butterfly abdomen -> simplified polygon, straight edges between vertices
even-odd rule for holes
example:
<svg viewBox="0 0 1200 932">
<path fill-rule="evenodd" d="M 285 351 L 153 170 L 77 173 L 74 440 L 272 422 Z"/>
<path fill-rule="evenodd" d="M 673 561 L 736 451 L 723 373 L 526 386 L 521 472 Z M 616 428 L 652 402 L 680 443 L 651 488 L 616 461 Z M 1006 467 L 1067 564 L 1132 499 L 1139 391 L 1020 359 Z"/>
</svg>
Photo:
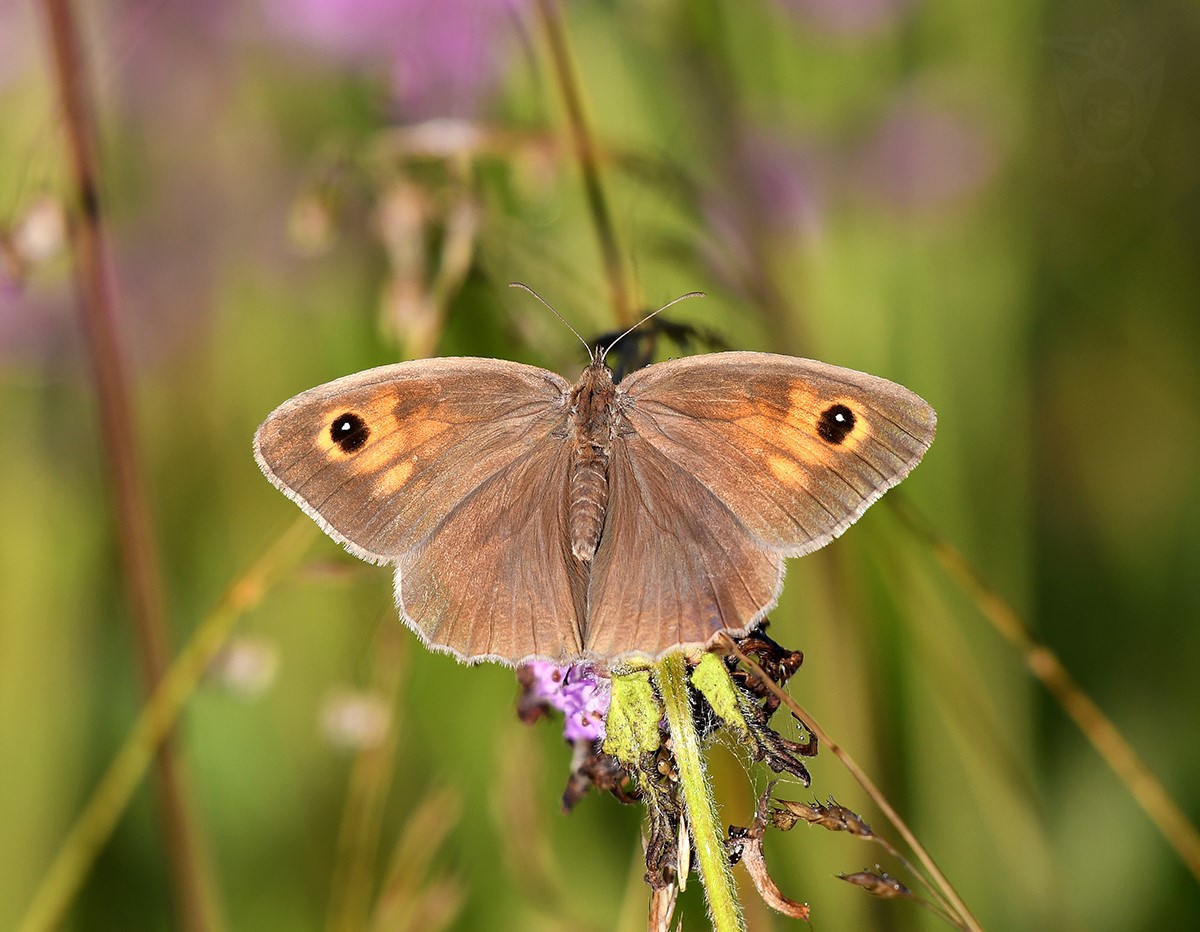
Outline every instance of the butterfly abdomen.
<svg viewBox="0 0 1200 932">
<path fill-rule="evenodd" d="M 572 551 L 577 558 L 585 562 L 590 562 L 596 551 L 602 531 L 608 502 L 607 453 L 599 455 L 583 456 L 575 462 L 571 475 L 570 488 L 570 524 Z"/>
<path fill-rule="evenodd" d="M 614 410 L 616 394 L 610 370 L 601 362 L 594 362 L 584 372 L 572 395 L 573 437 L 575 448 L 570 477 L 568 508 L 572 553 L 581 561 L 590 562 L 598 547 L 609 499 L 608 462 L 613 440 Z"/>
</svg>

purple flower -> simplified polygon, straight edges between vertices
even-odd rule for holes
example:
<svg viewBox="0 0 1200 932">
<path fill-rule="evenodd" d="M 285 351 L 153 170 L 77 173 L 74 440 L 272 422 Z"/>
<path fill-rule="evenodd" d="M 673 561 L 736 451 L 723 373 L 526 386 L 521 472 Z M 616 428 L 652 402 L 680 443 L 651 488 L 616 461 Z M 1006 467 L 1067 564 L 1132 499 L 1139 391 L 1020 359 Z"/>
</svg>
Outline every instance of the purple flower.
<svg viewBox="0 0 1200 932">
<path fill-rule="evenodd" d="M 851 180 L 857 190 L 871 193 L 877 200 L 902 210 L 936 207 L 978 191 L 992 176 L 997 166 L 997 153 L 987 137 L 966 118 L 904 95 L 892 108 L 852 161 Z"/>
<path fill-rule="evenodd" d="M 768 236 L 790 238 L 810 236 L 820 231 L 824 196 L 829 174 L 825 158 L 814 144 L 747 126 L 733 144 L 728 169 L 720 187 L 705 193 L 702 206 L 710 235 L 704 254 L 715 275 L 728 287 L 741 288 L 738 283 L 754 277 L 763 257 L 762 238 Z"/>
<path fill-rule="evenodd" d="M 32 4 L 9 2 L 0 2 L 0 88 L 17 79 L 27 67 L 35 61 L 31 51 L 37 49 L 42 38 L 37 30 L 38 26 Z"/>
<path fill-rule="evenodd" d="M 390 67 L 395 98 L 402 117 L 417 120 L 439 117 L 472 117 L 497 86 L 506 66 L 511 37 L 525 0 L 265 0 L 279 27 L 298 40 L 348 60 Z"/>
<path fill-rule="evenodd" d="M 777 5 L 787 13 L 830 34 L 850 37 L 876 34 L 888 27 L 912 5 L 912 0 L 776 0 Z"/>
<path fill-rule="evenodd" d="M 611 683 L 609 679 L 597 676 L 591 666 L 583 665 L 565 667 L 542 661 L 535 661 L 527 665 L 531 678 L 527 688 L 530 696 L 564 713 L 564 737 L 570 741 L 597 741 L 605 737 L 605 718 L 610 703 Z"/>
</svg>

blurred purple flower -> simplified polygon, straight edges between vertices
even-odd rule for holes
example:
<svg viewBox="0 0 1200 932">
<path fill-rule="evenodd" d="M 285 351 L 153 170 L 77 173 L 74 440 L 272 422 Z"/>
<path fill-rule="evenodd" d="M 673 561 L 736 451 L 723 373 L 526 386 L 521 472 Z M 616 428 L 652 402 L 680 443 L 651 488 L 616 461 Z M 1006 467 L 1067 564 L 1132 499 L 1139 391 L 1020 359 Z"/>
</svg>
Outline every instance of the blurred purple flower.
<svg viewBox="0 0 1200 932">
<path fill-rule="evenodd" d="M 776 4 L 789 15 L 831 34 L 850 37 L 876 34 L 891 25 L 912 6 L 912 0 L 776 0 Z"/>
<path fill-rule="evenodd" d="M 36 31 L 37 24 L 33 5 L 15 0 L 0 0 L 0 87 L 14 81 L 34 59 L 30 52 L 38 48 L 38 43 L 42 38 Z"/>
<path fill-rule="evenodd" d="M 829 172 L 826 160 L 813 145 L 748 127 L 736 138 L 722 177 L 722 187 L 706 193 L 703 203 L 705 226 L 711 235 L 704 247 L 704 258 L 718 278 L 731 288 L 755 276 L 762 260 L 764 237 L 794 237 L 811 235 L 819 230 Z"/>
<path fill-rule="evenodd" d="M 605 720 L 611 697 L 611 680 L 596 675 L 592 668 L 585 665 L 564 667 L 543 661 L 535 661 L 527 665 L 532 678 L 528 688 L 531 699 L 540 700 L 564 713 L 564 737 L 570 741 L 595 741 L 605 738 Z"/>
<path fill-rule="evenodd" d="M 71 307 L 74 297 L 72 289 L 65 284 L 30 286 L 6 273 L 0 262 L 0 365 L 31 365 L 48 370 L 67 369 L 77 361 Z"/>
<path fill-rule="evenodd" d="M 920 101 L 904 98 L 897 103 L 857 154 L 848 181 L 857 190 L 864 191 L 886 204 L 904 210 L 933 207 L 974 192 L 983 186 L 994 173 L 998 159 L 994 148 L 979 129 L 963 118 Z"/>
<path fill-rule="evenodd" d="M 769 232 L 788 235 L 813 231 L 818 224 L 820 179 L 823 173 L 815 150 L 798 142 L 760 133 L 747 133 L 740 137 L 734 157 L 741 197 Z"/>
<path fill-rule="evenodd" d="M 510 37 L 527 0 L 283 0 L 265 0 L 276 24 L 293 38 L 348 60 L 390 65 L 395 96 L 401 117 L 414 120 L 451 116 L 474 117 L 482 103 L 496 89 L 505 68 Z"/>
</svg>

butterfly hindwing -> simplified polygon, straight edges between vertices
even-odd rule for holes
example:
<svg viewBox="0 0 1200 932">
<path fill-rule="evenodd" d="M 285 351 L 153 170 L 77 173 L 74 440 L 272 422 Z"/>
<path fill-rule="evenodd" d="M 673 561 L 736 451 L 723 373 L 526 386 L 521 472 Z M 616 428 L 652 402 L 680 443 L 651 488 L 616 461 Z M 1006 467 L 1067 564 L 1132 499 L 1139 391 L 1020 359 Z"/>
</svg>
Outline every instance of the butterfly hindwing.
<svg viewBox="0 0 1200 932">
<path fill-rule="evenodd" d="M 590 657 L 605 658 L 632 654 L 653 658 L 679 645 L 703 646 L 720 630 L 745 633 L 775 601 L 782 579 L 782 557 L 762 546 L 711 489 L 635 433 L 615 442 L 609 469 L 609 498 L 604 530 L 593 564 L 589 588 L 585 645 Z"/>
<path fill-rule="evenodd" d="M 455 654 L 459 659 L 518 661 L 538 657 L 564 663 L 581 656 L 584 609 L 584 568 L 570 553 L 566 501 L 570 448 L 566 440 L 550 437 L 507 465 L 467 496 L 419 547 L 405 554 L 397 563 L 396 600 L 407 623 L 435 648 Z"/>
</svg>

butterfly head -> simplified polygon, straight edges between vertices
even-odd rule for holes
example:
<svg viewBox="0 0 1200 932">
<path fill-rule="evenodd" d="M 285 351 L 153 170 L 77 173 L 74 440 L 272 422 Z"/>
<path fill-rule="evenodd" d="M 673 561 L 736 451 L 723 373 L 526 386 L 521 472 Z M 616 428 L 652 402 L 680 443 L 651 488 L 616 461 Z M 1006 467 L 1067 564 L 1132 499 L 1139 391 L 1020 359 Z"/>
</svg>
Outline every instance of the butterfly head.
<svg viewBox="0 0 1200 932">
<path fill-rule="evenodd" d="M 612 371 L 604 360 L 602 353 L 593 353 L 591 362 L 584 370 L 573 389 L 571 401 L 573 411 L 584 412 L 604 408 L 612 404 L 616 393 Z"/>
</svg>

